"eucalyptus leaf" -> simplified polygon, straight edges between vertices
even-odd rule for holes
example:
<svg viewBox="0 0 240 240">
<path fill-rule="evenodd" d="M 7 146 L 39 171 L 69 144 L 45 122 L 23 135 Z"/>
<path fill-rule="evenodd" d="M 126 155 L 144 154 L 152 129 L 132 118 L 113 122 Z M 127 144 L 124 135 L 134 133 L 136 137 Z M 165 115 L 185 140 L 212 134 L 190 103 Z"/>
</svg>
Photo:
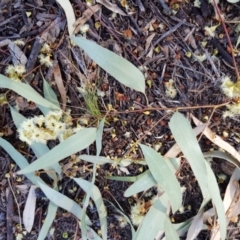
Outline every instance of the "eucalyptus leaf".
<svg viewBox="0 0 240 240">
<path fill-rule="evenodd" d="M 100 221 L 102 237 L 106 240 L 107 238 L 107 214 L 105 206 L 100 192 L 97 186 L 83 179 L 78 178 L 74 178 L 74 181 L 86 192 L 90 195 L 94 202 L 96 206 L 98 213 Z"/>
<path fill-rule="evenodd" d="M 205 162 L 206 167 L 208 176 L 208 181 L 210 192 L 210 197 L 211 195 L 213 205 L 215 206 L 218 218 L 218 222 L 220 226 L 220 229 L 221 239 L 224 240 L 226 239 L 226 232 L 227 228 L 225 212 L 224 206 L 221 197 L 217 181 L 215 176 L 211 168 L 207 162 Z"/>
<path fill-rule="evenodd" d="M 150 171 L 154 178 L 157 182 L 163 189 L 166 193 L 172 206 L 173 212 L 175 212 L 181 207 L 182 203 L 182 196 L 181 187 L 175 176 L 174 172 L 171 169 L 166 161 L 169 161 L 165 159 L 158 153 L 153 149 L 147 146 L 140 144 L 140 146 L 142 150 Z"/>
<path fill-rule="evenodd" d="M 112 163 L 114 162 L 110 159 L 105 157 L 100 157 L 100 156 L 98 157 L 94 155 L 81 155 L 80 154 L 79 159 L 82 160 L 92 163 L 95 163 L 100 165 L 108 163 Z"/>
<path fill-rule="evenodd" d="M 207 175 L 208 177 L 207 172 L 205 164 L 205 160 L 195 135 L 192 129 L 190 124 L 184 116 L 178 112 L 176 112 L 172 117 L 169 125 L 172 132 L 173 136 L 184 155 L 187 159 L 197 179 L 201 189 L 204 198 L 207 199 L 209 196 L 208 182 Z"/>
<path fill-rule="evenodd" d="M 81 218 L 82 210 L 78 203 L 75 202 L 69 198 L 55 190 L 49 187 L 45 184 L 38 182 L 39 185 L 41 189 L 47 197 L 49 199 L 55 204 L 60 207 L 70 212 L 74 215 L 79 219 Z M 91 222 L 87 216 L 86 221 L 86 222 L 89 226 L 91 223 Z"/>
<path fill-rule="evenodd" d="M 164 225 L 165 234 L 165 238 L 168 240 L 168 239 L 175 240 L 179 240 L 179 237 L 176 231 L 173 226 L 173 225 L 169 219 L 168 215 L 167 217 L 166 215 Z"/>
<path fill-rule="evenodd" d="M 0 88 L 5 88 L 10 89 L 14 91 L 28 100 L 32 101 L 42 106 L 53 109 L 59 109 L 59 107 L 53 104 L 45 99 L 38 93 L 29 85 L 25 83 L 19 82 L 17 82 L 8 78 L 1 74 L 0 75 Z"/>
<path fill-rule="evenodd" d="M 69 156 L 88 147 L 91 143 L 93 143 L 96 137 L 96 129 L 94 128 L 84 128 L 68 138 L 52 149 L 47 153 L 43 156 L 39 158 L 34 162 L 24 169 L 18 172 L 18 174 L 24 174 L 42 169 L 47 168 L 58 162 L 64 158 Z"/>
<path fill-rule="evenodd" d="M 235 3 L 239 2 L 239 0 L 226 0 L 231 3 Z"/>
<path fill-rule="evenodd" d="M 71 39 L 88 54 L 91 59 L 95 62 L 108 73 L 121 83 L 135 90 L 140 92 L 145 93 L 145 79 L 143 75 L 139 69 L 138 69 L 131 63 L 122 57 L 102 47 L 96 43 L 92 41 L 86 39 L 82 37 L 72 37 Z"/>
<path fill-rule="evenodd" d="M 48 204 L 47 214 L 46 218 L 44 220 L 43 225 L 39 233 L 37 240 L 41 240 L 46 239 L 46 237 L 51 226 L 56 216 L 56 214 L 58 207 L 57 205 L 50 201 L 49 206 Z"/>
<path fill-rule="evenodd" d="M 220 158 L 226 160 L 231 163 L 235 165 L 236 167 L 240 168 L 240 162 L 232 156 L 229 154 L 225 152 L 217 151 L 212 151 L 208 152 L 204 152 L 203 154 L 205 158 L 210 157 Z"/>
<path fill-rule="evenodd" d="M 164 223 L 166 216 L 166 209 L 162 204 L 160 200 L 158 199 L 151 207 L 146 215 L 143 220 L 143 221 L 139 227 L 133 239 L 134 240 L 139 240 L 154 239 L 157 234 L 159 230 L 164 230 Z"/>
<path fill-rule="evenodd" d="M 145 191 L 157 184 L 157 183 L 153 176 L 149 170 L 148 170 L 141 174 L 141 177 L 128 188 L 124 193 L 124 197 L 129 197 L 135 194 L 140 192 Z"/>
<path fill-rule="evenodd" d="M 43 88 L 44 98 L 55 105 L 56 106 L 60 109 L 60 105 L 57 97 L 55 93 L 49 84 L 44 78 L 43 81 Z"/>
</svg>

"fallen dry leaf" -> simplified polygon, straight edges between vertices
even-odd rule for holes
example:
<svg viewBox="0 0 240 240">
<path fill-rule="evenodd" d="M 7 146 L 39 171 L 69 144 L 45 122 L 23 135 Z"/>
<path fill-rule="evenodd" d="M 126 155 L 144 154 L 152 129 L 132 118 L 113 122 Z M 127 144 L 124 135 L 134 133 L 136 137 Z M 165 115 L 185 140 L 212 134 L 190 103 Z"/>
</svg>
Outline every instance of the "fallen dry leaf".
<svg viewBox="0 0 240 240">
<path fill-rule="evenodd" d="M 32 185 L 30 188 L 26 203 L 24 208 L 23 215 L 23 222 L 25 227 L 28 232 L 30 232 L 33 226 L 35 213 L 36 199 L 35 193 L 35 189 L 36 187 Z"/>
<path fill-rule="evenodd" d="M 219 136 L 217 135 L 207 127 L 204 131 L 203 134 L 211 141 L 215 144 L 229 153 L 234 157 L 240 162 L 240 155 L 230 144 L 225 141 Z M 202 122 L 192 115 L 191 116 L 193 120 L 197 127 L 203 124 Z"/>
<path fill-rule="evenodd" d="M 54 69 L 54 75 L 55 81 L 56 83 L 61 96 L 62 104 L 62 110 L 65 111 L 66 107 L 67 97 L 65 88 L 63 82 L 60 69 L 58 64 L 57 64 Z"/>
</svg>

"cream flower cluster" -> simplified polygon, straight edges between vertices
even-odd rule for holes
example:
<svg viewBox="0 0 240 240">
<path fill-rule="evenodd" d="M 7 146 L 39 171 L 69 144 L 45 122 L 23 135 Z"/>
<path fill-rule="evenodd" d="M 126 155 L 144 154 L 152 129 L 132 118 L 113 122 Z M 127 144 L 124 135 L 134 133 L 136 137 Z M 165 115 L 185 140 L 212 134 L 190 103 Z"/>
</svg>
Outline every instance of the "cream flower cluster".
<svg viewBox="0 0 240 240">
<path fill-rule="evenodd" d="M 51 111 L 45 116 L 41 115 L 25 120 L 20 126 L 18 130 L 20 140 L 25 142 L 30 145 L 36 142 L 46 144 L 48 140 L 54 140 L 58 138 L 60 141 L 64 141 L 65 139 L 69 137 L 82 128 L 80 125 L 75 128 L 72 127 L 72 119 L 69 112 L 63 116 L 63 112 L 61 111 Z"/>
<path fill-rule="evenodd" d="M 233 98 L 239 98 L 240 96 L 240 82 L 238 81 L 235 83 L 227 76 L 222 79 L 222 81 L 221 88 L 224 94 L 228 97 L 232 99 Z M 237 115 L 240 115 L 240 104 L 239 99 L 237 102 L 227 105 L 228 110 L 223 113 L 223 116 L 224 118 L 229 117 L 233 117 Z"/>
<path fill-rule="evenodd" d="M 171 98 L 175 98 L 177 94 L 177 91 L 174 86 L 174 81 L 175 80 L 171 79 L 169 81 L 165 83 L 165 88 L 166 88 L 165 92 L 167 96 Z"/>
<path fill-rule="evenodd" d="M 51 53 L 52 51 L 50 47 L 46 42 L 41 49 L 40 51 L 41 53 L 38 57 L 41 65 L 45 65 L 47 67 L 51 67 L 53 65 L 52 61 L 50 57 L 51 57 Z"/>
<path fill-rule="evenodd" d="M 6 76 L 7 76 L 11 79 L 18 82 L 21 82 L 21 79 L 23 75 L 26 71 L 25 66 L 20 64 L 18 65 L 14 65 L 16 66 L 10 65 L 8 65 L 5 70 L 5 72 Z"/>
</svg>

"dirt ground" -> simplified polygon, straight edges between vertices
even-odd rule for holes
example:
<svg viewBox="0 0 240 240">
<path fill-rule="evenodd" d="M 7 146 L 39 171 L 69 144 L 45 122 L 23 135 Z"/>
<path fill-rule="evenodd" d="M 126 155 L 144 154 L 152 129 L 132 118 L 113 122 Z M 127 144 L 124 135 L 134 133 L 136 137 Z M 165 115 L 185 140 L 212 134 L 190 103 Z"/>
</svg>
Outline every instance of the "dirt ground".
<svg viewBox="0 0 240 240">
<path fill-rule="evenodd" d="M 218 108 L 213 112 L 214 106 L 228 101 L 220 89 L 221 78 L 227 75 L 236 80 L 236 76 L 229 44 L 222 24 L 216 19 L 213 5 L 206 0 L 201 0 L 201 8 L 194 7 L 194 1 L 174 0 L 165 1 L 159 0 L 113 1 L 126 15 L 115 14 L 104 5 L 109 1 L 101 1 L 100 8 L 85 21 L 89 28 L 85 34 L 87 38 L 92 40 L 122 56 L 141 69 L 146 77 L 146 93 L 148 104 L 144 95 L 126 87 L 101 70 L 77 47 L 71 47 L 64 12 L 55 0 L 35 0 L 31 1 L 3 0 L 0 3 L 0 73 L 5 74 L 6 67 L 16 59 L 25 58 L 27 71 L 23 78 L 42 95 L 43 77 L 50 83 L 60 100 L 62 96 L 55 81 L 54 72 L 57 67 L 60 71 L 67 96 L 67 107 L 71 109 L 72 116 L 76 119 L 85 114 L 90 114 L 90 126 L 99 116 L 91 114 L 83 96 L 75 89 L 79 86 L 79 76 L 76 69 L 88 77 L 89 83 L 94 89 L 95 85 L 104 95 L 98 97 L 98 107 L 100 115 L 104 116 L 107 104 L 111 104 L 115 112 L 109 115 L 108 124 L 104 129 L 102 155 L 117 158 L 123 157 L 133 142 L 143 135 L 142 143 L 152 146 L 159 146 L 157 151 L 164 155 L 174 143 L 168 124 L 171 114 L 166 109 L 178 109 L 187 117 L 191 113 L 203 122 L 209 121 L 209 128 L 239 151 L 239 117 L 223 119 L 222 114 L 226 107 Z M 20 221 L 17 209 L 18 206 L 22 215 L 28 191 L 19 191 L 18 185 L 30 185 L 24 176 L 20 179 L 14 174 L 18 169 L 6 152 L 0 147 L 0 239 L 14 239 L 19 230 Z M 116 217 L 117 212 L 108 201 L 114 204 L 119 203 L 126 215 L 130 215 L 130 207 L 136 201 L 136 197 L 124 198 L 123 193 L 132 183 L 107 180 L 107 176 L 127 175 L 109 164 L 99 167 L 96 182 L 106 203 L 108 215 L 108 239 L 131 239 L 131 230 L 129 225 L 122 229 Z M 180 223 L 196 215 L 202 201 L 202 194 L 188 163 L 183 161 L 177 176 L 182 186 L 187 187 L 184 196 L 184 204 L 188 208 L 182 213 L 178 212 L 171 217 L 175 223 Z M 0 130 L 3 134 L 3 138 L 7 140 L 31 162 L 36 159 L 28 146 L 19 140 L 8 106 L 0 104 Z M 59 208 L 52 227 L 56 231 L 46 239 L 80 239 L 81 233 L 77 226 L 78 222 L 72 215 Z M 226 1 L 220 1 L 219 7 L 225 18 L 225 22 L 231 42 L 235 47 L 239 32 L 235 29 L 239 23 L 240 4 L 231 4 Z M 31 232 L 22 239 L 36 239 L 43 223 L 49 201 L 41 192 L 37 192 L 37 204 L 34 225 Z M 18 106 L 20 113 L 27 117 L 32 117 L 41 113 L 35 104 L 10 91 L 7 95 L 9 104 Z M 227 179 L 218 183 L 223 197 L 234 167 L 222 159 L 214 159 L 211 165 L 216 175 L 225 174 Z M 84 192 L 65 174 L 59 183 L 61 193 L 74 200 L 84 198 Z M 52 50 L 53 66 L 47 67 L 40 64 L 38 56 L 44 42 L 48 43 Z M 77 19 L 81 17 L 89 8 L 85 1 L 78 0 L 71 1 Z M 4 41 L 15 41 L 20 39 L 26 44 L 19 47 L 23 55 L 17 55 Z M 135 176 L 146 170 L 146 166 L 133 164 L 127 167 L 130 176 Z M 88 209 L 88 214 L 93 220 L 93 228 L 98 233 L 100 225 L 95 207 Z M 202 135 L 200 142 L 203 152 L 219 148 Z M 172 98 L 166 95 L 166 84 L 170 79 L 174 79 L 174 86 L 177 92 L 176 96 Z M 240 239 L 238 222 L 228 232 L 229 239 Z M 210 239 L 210 231 L 205 230 L 195 239 Z M 144 157 L 138 148 L 131 158 L 138 160 Z M 147 104 L 160 110 L 143 114 Z M 77 172 L 76 177 L 90 178 L 89 172 Z M 219 25 L 210 37 L 205 28 Z M 95 154 L 94 145 L 84 152 Z M 238 67 L 240 59 L 238 51 L 235 57 Z M 53 148 L 58 142 L 50 142 L 48 147 Z M 203 61 L 198 59 L 205 54 L 207 59 Z M 78 167 L 83 167 L 85 163 L 80 162 Z M 0 93 L 5 93 L 6 89 L 0 89 Z M 66 164 L 68 160 L 64 159 L 61 163 Z M 158 122 L 157 126 L 151 127 Z M 64 238 L 66 231 L 68 235 Z"/>
</svg>

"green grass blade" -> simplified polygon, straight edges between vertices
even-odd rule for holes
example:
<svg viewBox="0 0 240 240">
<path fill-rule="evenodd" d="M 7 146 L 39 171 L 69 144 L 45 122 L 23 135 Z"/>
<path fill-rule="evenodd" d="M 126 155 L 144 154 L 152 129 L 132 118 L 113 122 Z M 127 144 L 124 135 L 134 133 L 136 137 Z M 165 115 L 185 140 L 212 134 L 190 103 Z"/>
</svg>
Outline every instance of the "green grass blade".
<svg viewBox="0 0 240 240">
<path fill-rule="evenodd" d="M 187 159 L 197 179 L 201 189 L 204 198 L 207 199 L 209 195 L 208 183 L 207 176 L 207 172 L 205 164 L 205 160 L 203 156 L 202 152 L 198 143 L 195 135 L 192 129 L 190 124 L 184 116 L 178 112 L 176 112 L 172 117 L 169 125 L 173 135 L 178 145 Z"/>
<path fill-rule="evenodd" d="M 42 183 L 38 182 L 41 189 L 50 201 L 51 201 L 58 206 L 70 212 L 74 215 L 79 219 L 81 218 L 82 210 L 78 203 L 75 202 L 69 198 L 55 190 L 49 187 L 44 183 Z M 91 223 L 91 222 L 87 216 L 86 218 L 86 222 L 89 226 Z"/>
<path fill-rule="evenodd" d="M 140 192 L 145 191 L 157 184 L 157 183 L 153 176 L 149 170 L 148 170 L 141 174 L 141 177 L 128 188 L 124 193 L 124 197 L 129 197 L 135 194 Z"/>
<path fill-rule="evenodd" d="M 145 79 L 143 75 L 139 69 L 138 69 L 131 63 L 122 57 L 104 48 L 92 41 L 85 39 L 81 37 L 72 37 L 71 39 L 88 54 L 91 59 L 95 62 L 108 73 L 121 83 L 135 90 L 140 92 L 145 93 Z"/>
<path fill-rule="evenodd" d="M 14 91 L 28 100 L 32 101 L 42 106 L 53 109 L 59 109 L 59 107 L 53 104 L 45 99 L 38 93 L 29 85 L 21 82 L 17 82 L 10 79 L 1 74 L 0 75 L 0 88 L 5 88 L 10 89 Z"/>
<path fill-rule="evenodd" d="M 150 209 L 144 218 L 142 223 L 139 227 L 133 239 L 134 240 L 138 240 L 155 239 L 155 237 L 157 234 L 159 230 L 164 230 L 164 223 L 166 216 L 165 211 L 166 213 L 166 208 L 162 205 L 161 201 L 158 199 Z"/>
<path fill-rule="evenodd" d="M 154 178 L 157 182 L 163 189 L 166 193 L 172 206 L 173 212 L 175 212 L 181 207 L 182 203 L 182 196 L 181 187 L 175 176 L 174 172 L 171 169 L 165 159 L 158 153 L 153 149 L 147 146 L 140 144 L 140 146 L 142 150 L 150 171 Z"/>
<path fill-rule="evenodd" d="M 54 203 L 50 201 L 47 212 L 47 215 L 45 219 L 44 220 L 43 226 L 42 227 L 39 233 L 37 240 L 41 240 L 46 239 L 46 237 L 51 226 L 55 218 L 58 207 L 58 206 L 54 204 Z"/>
<path fill-rule="evenodd" d="M 24 174 L 42 169 L 50 167 L 64 158 L 69 156 L 70 155 L 82 150 L 86 148 L 92 143 L 93 143 L 96 137 L 96 129 L 94 128 L 84 128 L 58 145 L 52 149 L 48 153 L 41 157 L 24 169 L 18 172 L 18 174 Z"/>
<path fill-rule="evenodd" d="M 96 206 L 99 216 L 101 228 L 102 236 L 104 240 L 108 239 L 107 238 L 107 214 L 105 206 L 100 192 L 97 186 L 95 185 L 91 185 L 93 184 L 83 179 L 78 178 L 74 178 L 75 182 L 86 192 L 88 193 L 93 200 Z"/>
<path fill-rule="evenodd" d="M 179 237 L 171 222 L 172 221 L 170 221 L 168 216 L 166 216 L 165 219 L 164 226 L 165 234 L 165 238 L 168 239 L 175 240 L 179 240 Z"/>
<path fill-rule="evenodd" d="M 210 197 L 211 195 L 213 205 L 215 206 L 218 217 L 218 222 L 220 226 L 220 229 L 221 239 L 224 240 L 226 239 L 226 231 L 227 227 L 226 220 L 225 212 L 223 202 L 221 198 L 221 197 L 217 181 L 215 176 L 211 168 L 207 162 L 205 162 L 206 167 L 208 176 L 208 181 L 210 192 Z"/>
</svg>

